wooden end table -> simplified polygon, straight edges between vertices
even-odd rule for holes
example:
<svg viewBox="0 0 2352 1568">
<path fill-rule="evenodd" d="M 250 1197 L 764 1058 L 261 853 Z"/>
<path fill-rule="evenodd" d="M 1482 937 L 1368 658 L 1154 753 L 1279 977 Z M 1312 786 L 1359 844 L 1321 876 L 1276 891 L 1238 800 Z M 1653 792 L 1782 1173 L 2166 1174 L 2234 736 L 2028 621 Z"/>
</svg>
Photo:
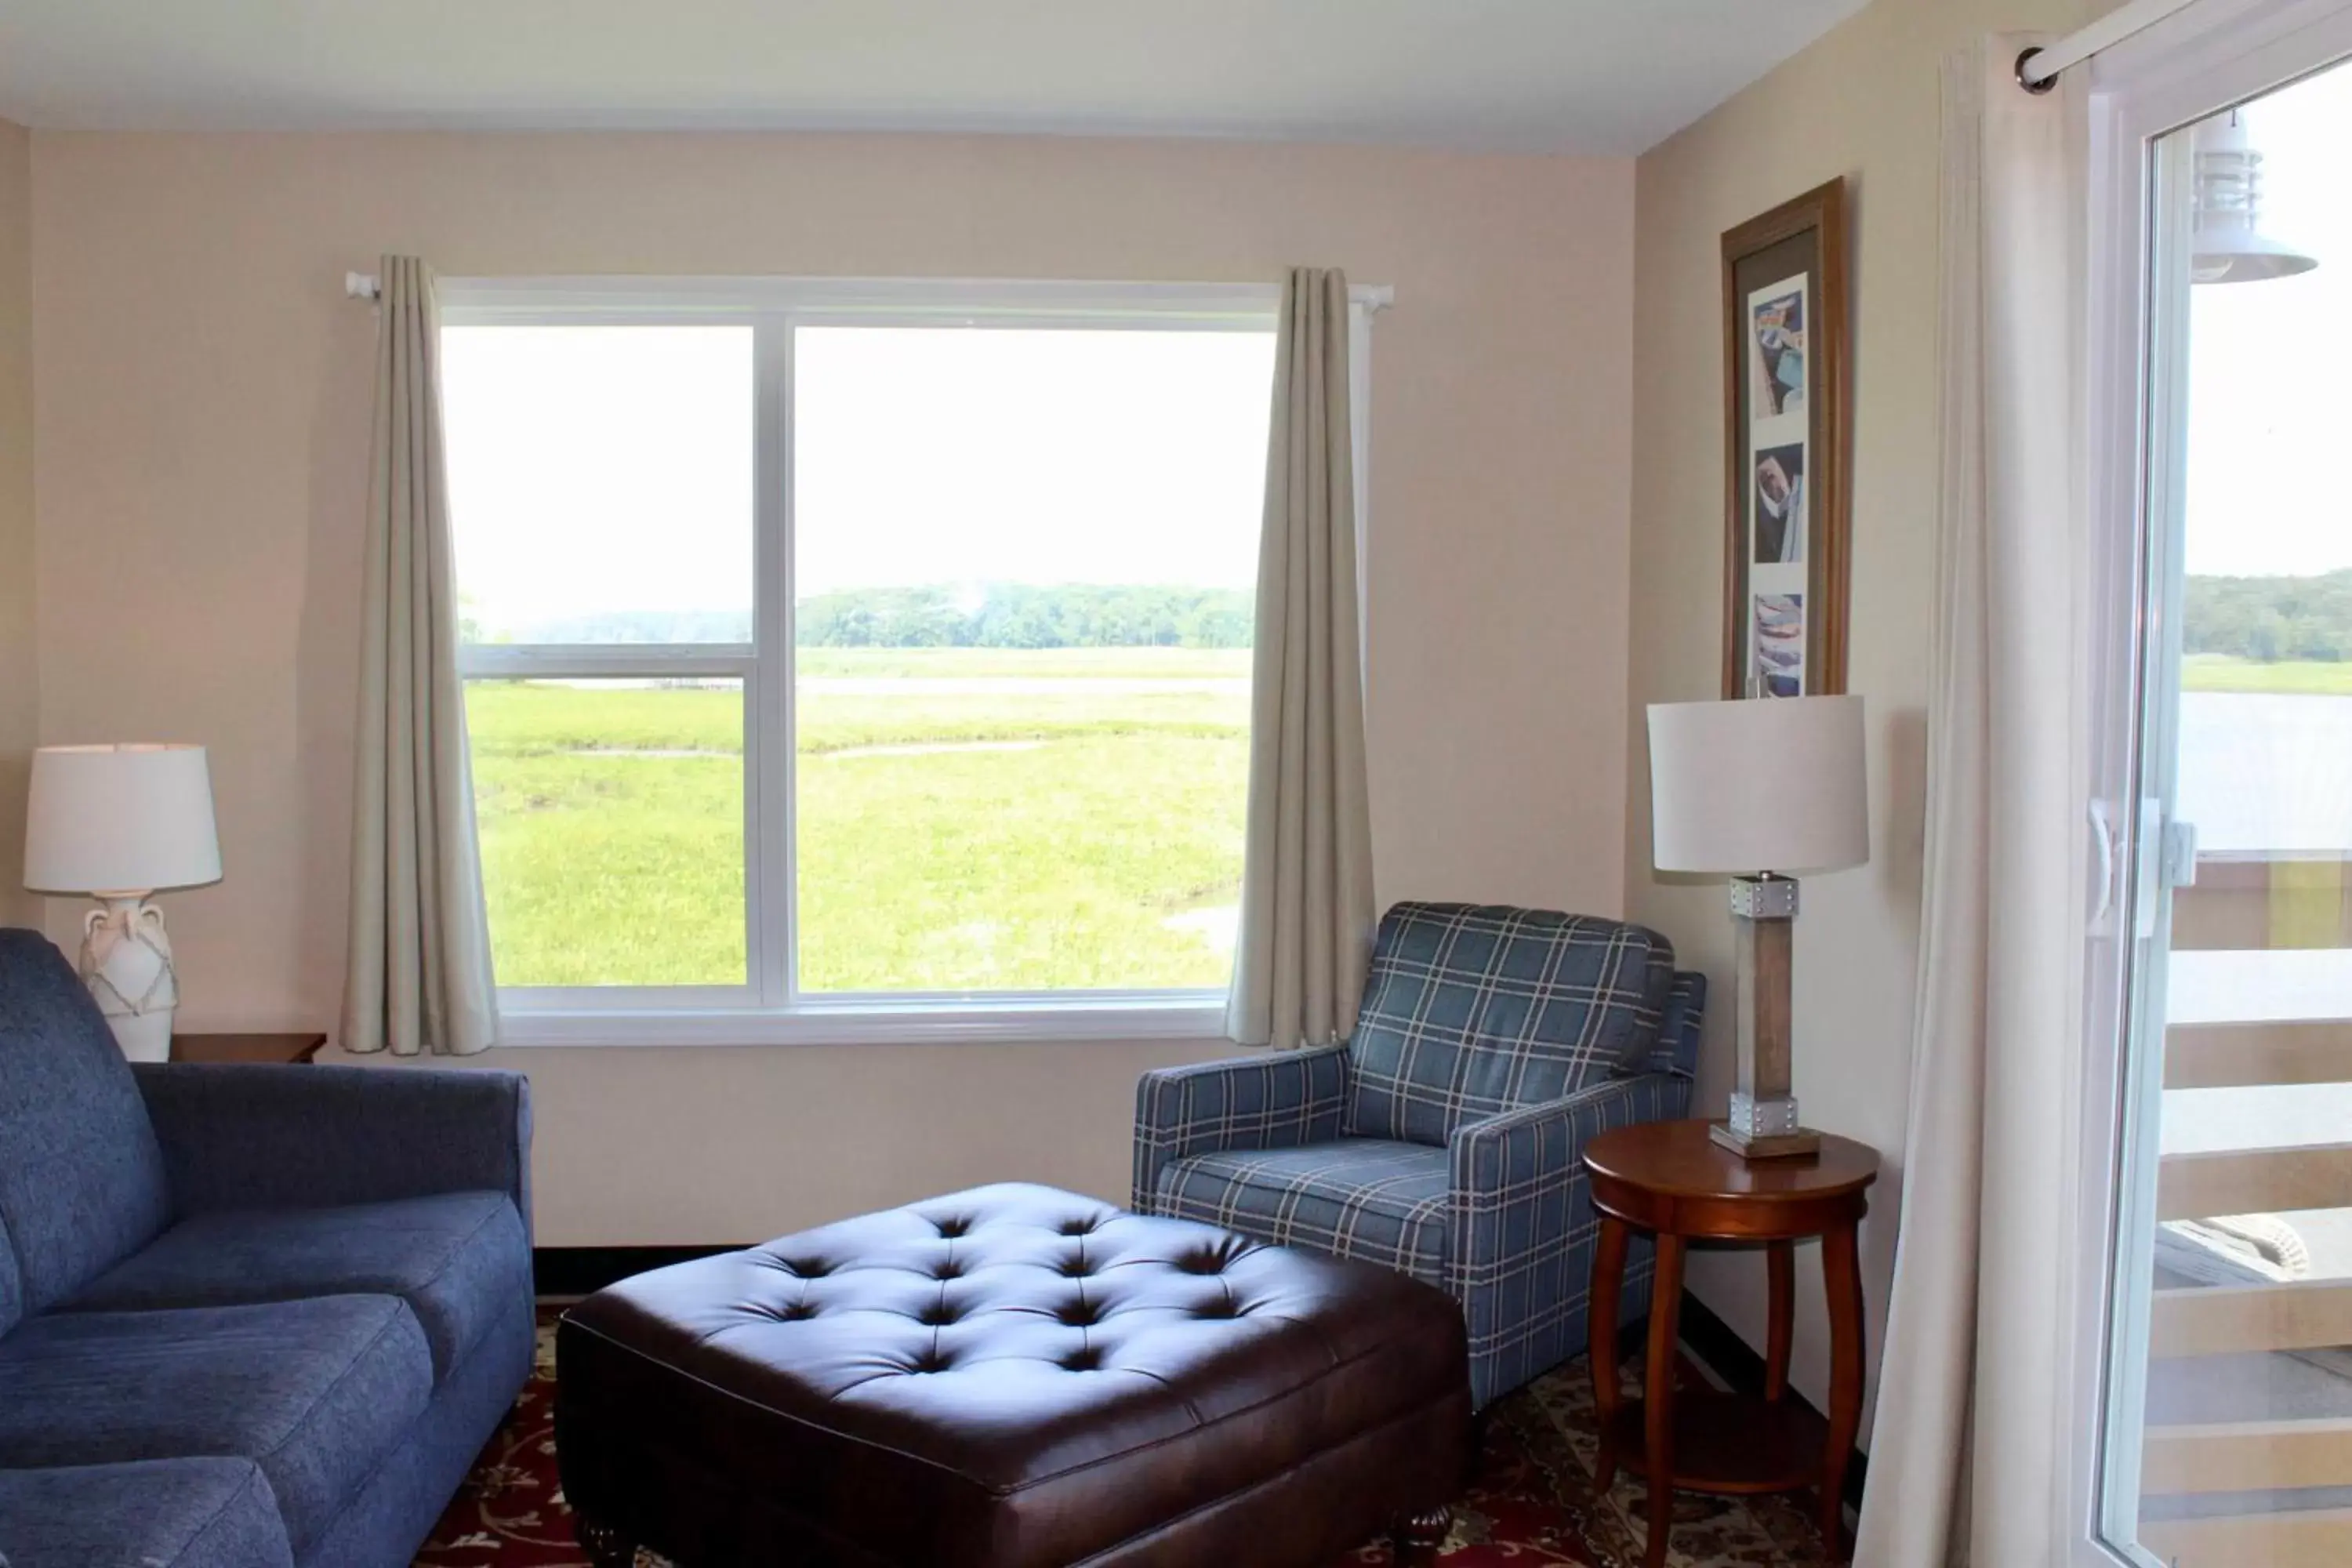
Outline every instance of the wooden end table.
<svg viewBox="0 0 2352 1568">
<path fill-rule="evenodd" d="M 1582 1156 L 1601 1224 L 1590 1304 L 1590 1354 L 1601 1433 L 1597 1488 L 1606 1493 L 1620 1461 L 1648 1483 L 1645 1568 L 1664 1563 L 1674 1488 L 1738 1496 L 1819 1486 L 1821 1527 L 1832 1560 L 1843 1556 L 1843 1484 L 1860 1422 L 1864 1365 L 1864 1306 L 1856 1235 L 1879 1164 L 1875 1151 L 1849 1140 L 1824 1134 L 1819 1154 L 1752 1163 L 1714 1142 L 1705 1120 L 1638 1124 L 1603 1133 L 1585 1144 Z M 1765 1391 L 1761 1397 L 1673 1388 L 1686 1242 L 1691 1238 L 1765 1243 L 1769 1310 Z M 1793 1243 L 1820 1236 L 1832 1334 L 1832 1382 L 1827 1421 L 1787 1394 L 1793 1308 Z M 1655 1235 L 1656 1266 L 1648 1328 L 1644 1397 L 1622 1398 L 1614 1351 L 1628 1243 L 1636 1229 Z"/>
<path fill-rule="evenodd" d="M 169 1059 L 174 1062 L 219 1064 L 223 1063 L 310 1064 L 328 1039 L 325 1032 L 173 1033 Z"/>
</svg>

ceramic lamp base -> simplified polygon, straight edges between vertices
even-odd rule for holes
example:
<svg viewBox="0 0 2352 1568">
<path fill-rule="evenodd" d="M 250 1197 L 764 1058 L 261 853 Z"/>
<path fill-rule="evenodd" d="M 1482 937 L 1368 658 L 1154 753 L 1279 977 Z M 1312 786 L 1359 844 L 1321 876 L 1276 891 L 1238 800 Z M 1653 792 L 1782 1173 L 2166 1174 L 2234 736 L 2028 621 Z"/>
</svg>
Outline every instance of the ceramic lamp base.
<svg viewBox="0 0 2352 1568">
<path fill-rule="evenodd" d="M 132 1062 L 164 1062 L 169 1060 L 173 1029 L 173 1010 L 108 1017 L 108 1022 L 126 1059 Z"/>
<path fill-rule="evenodd" d="M 142 893 L 100 895 L 101 907 L 86 913 L 79 968 L 128 1060 L 159 1062 L 168 1059 L 177 997 L 176 976 L 162 910 Z"/>
</svg>

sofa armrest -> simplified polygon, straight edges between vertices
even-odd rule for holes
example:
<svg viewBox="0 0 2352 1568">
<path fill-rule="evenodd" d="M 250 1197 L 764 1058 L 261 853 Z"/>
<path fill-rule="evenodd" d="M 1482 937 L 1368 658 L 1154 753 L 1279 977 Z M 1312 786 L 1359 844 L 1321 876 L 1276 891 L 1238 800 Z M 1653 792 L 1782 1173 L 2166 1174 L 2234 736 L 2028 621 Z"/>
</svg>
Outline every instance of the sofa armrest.
<svg viewBox="0 0 2352 1568">
<path fill-rule="evenodd" d="M 1170 1163 L 1198 1153 L 1222 1150 L 1295 1147 L 1338 1139 L 1345 1100 L 1349 1048 L 1345 1043 L 1310 1049 L 1262 1052 L 1254 1056 L 1148 1071 L 1139 1078 L 1137 1093 L 1133 1207 L 1149 1214 L 1160 1173 Z"/>
<path fill-rule="evenodd" d="M 1688 1100 L 1689 1082 L 1670 1073 L 1644 1073 L 1592 1085 L 1570 1096 L 1462 1124 L 1450 1139 L 1450 1166 L 1454 1205 L 1453 1266 L 1459 1283 L 1472 1285 L 1520 1259 L 1527 1249 L 1563 1244 L 1580 1222 L 1571 1212 L 1574 1184 L 1584 1179 L 1580 1156 L 1585 1142 L 1615 1127 L 1681 1117 Z"/>
<path fill-rule="evenodd" d="M 512 1195 L 529 1232 L 531 1120 L 527 1079 L 517 1073 L 487 1070 L 263 1065 L 136 1064 L 134 1071 L 163 1150 L 175 1208 L 182 1215 L 242 1207 L 338 1205 L 465 1190 L 499 1190 Z"/>
</svg>

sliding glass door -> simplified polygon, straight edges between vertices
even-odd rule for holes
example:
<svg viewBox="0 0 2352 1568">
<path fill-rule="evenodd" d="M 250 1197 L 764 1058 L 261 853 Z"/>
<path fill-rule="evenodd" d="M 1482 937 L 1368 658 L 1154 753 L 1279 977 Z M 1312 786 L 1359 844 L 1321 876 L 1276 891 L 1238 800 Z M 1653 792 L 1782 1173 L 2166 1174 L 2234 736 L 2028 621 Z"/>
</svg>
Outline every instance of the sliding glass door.
<svg viewBox="0 0 2352 1568">
<path fill-rule="evenodd" d="M 2093 427 L 2116 528 L 2105 553 L 2107 776 L 2095 782 L 2095 835 L 2114 874 L 2095 920 L 2090 1015 L 2114 1068 L 2089 1108 L 2111 1128 L 2091 1181 L 2105 1184 L 2104 1324 L 2093 1535 L 2117 1557 L 2168 1568 L 2307 1568 L 2352 1563 L 2352 65 L 2342 8 L 2271 6 L 2267 32 L 2207 28 L 2205 39 L 2104 64 L 2107 239 L 2093 273 L 2101 305 L 2130 332 L 2095 365 L 2106 414 Z"/>
</svg>

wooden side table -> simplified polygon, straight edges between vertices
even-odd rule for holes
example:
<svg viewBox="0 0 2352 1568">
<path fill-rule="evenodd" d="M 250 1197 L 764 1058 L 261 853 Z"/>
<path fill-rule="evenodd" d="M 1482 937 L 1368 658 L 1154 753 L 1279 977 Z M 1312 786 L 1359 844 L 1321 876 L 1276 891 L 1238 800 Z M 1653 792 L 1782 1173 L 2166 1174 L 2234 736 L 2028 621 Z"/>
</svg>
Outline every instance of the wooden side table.
<svg viewBox="0 0 2352 1568">
<path fill-rule="evenodd" d="M 173 1062 L 211 1063 L 308 1064 L 328 1040 L 325 1032 L 289 1032 L 206 1033 L 173 1033 L 169 1059 Z"/>
<path fill-rule="evenodd" d="M 1664 1564 L 1674 1489 L 1751 1495 L 1819 1486 L 1821 1528 L 1832 1559 L 1843 1556 L 1843 1482 L 1859 1427 L 1864 1368 L 1863 1306 L 1856 1235 L 1878 1167 L 1877 1152 L 1851 1140 L 1824 1135 L 1818 1155 L 1751 1163 L 1714 1142 L 1705 1120 L 1638 1124 L 1594 1137 L 1581 1153 L 1601 1221 L 1590 1308 L 1590 1355 L 1601 1429 L 1598 1488 L 1606 1492 L 1621 1460 L 1649 1485 L 1644 1568 Z M 1766 1243 L 1769 1310 L 1766 1387 L 1762 1397 L 1674 1389 L 1685 1246 L 1693 1238 Z M 1832 1383 L 1827 1422 L 1786 1394 L 1793 1313 L 1793 1242 L 1820 1236 L 1832 1333 Z M 1635 1229 L 1654 1234 L 1657 1247 L 1643 1399 L 1622 1399 L 1614 1355 L 1627 1246 Z"/>
</svg>

